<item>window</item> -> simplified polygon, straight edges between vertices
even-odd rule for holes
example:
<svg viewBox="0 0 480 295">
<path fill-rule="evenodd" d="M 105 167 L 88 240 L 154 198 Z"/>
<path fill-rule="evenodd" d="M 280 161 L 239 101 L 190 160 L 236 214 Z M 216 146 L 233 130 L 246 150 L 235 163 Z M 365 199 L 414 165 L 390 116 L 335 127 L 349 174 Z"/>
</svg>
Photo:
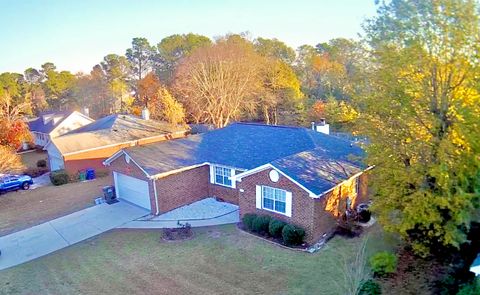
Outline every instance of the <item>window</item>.
<svg viewBox="0 0 480 295">
<path fill-rule="evenodd" d="M 218 184 L 230 187 L 233 187 L 231 178 L 232 174 L 232 169 L 218 166 L 214 166 L 215 178 L 215 184 Z"/>
<path fill-rule="evenodd" d="M 286 213 L 286 191 L 284 190 L 274 188 L 266 186 L 262 186 L 262 205 L 263 209 L 265 209 L 284 214 Z"/>
</svg>

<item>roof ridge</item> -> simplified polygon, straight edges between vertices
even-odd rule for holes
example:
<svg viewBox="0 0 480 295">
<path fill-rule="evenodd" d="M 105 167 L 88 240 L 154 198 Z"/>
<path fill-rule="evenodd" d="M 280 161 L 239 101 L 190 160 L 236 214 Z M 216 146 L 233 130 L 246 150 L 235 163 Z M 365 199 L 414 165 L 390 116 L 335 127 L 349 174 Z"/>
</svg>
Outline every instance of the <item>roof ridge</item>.
<svg viewBox="0 0 480 295">
<path fill-rule="evenodd" d="M 308 129 L 308 128 L 300 126 L 284 125 L 273 125 L 257 122 L 243 122 L 239 121 L 241 122 L 234 122 L 229 125 L 243 125 L 260 126 L 276 128 L 298 129 Z"/>
</svg>

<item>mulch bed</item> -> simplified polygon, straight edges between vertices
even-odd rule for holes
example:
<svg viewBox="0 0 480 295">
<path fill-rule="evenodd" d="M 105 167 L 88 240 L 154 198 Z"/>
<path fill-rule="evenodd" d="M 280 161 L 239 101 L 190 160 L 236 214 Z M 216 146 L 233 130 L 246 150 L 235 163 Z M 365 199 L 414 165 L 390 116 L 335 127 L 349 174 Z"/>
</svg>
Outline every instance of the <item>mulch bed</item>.
<svg viewBox="0 0 480 295">
<path fill-rule="evenodd" d="M 163 229 L 161 239 L 164 241 L 172 242 L 173 241 L 178 241 L 189 240 L 193 238 L 194 234 L 190 227 L 184 227 L 180 228 L 167 228 Z"/>
</svg>

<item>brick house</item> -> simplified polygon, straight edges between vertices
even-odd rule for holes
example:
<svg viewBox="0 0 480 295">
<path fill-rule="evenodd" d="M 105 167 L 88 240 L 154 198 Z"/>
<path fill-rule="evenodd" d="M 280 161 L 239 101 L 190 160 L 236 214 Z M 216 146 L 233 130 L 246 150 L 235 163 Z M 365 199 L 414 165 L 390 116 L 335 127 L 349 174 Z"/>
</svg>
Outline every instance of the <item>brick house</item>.
<svg viewBox="0 0 480 295">
<path fill-rule="evenodd" d="M 307 235 L 307 241 L 312 242 L 331 229 L 347 208 L 366 201 L 367 195 L 367 178 L 364 172 L 369 169 L 361 164 L 360 160 L 363 154 L 361 149 L 347 141 L 305 128 L 244 123 L 234 123 L 224 128 L 184 138 L 122 149 L 103 163 L 111 169 L 118 197 L 125 200 L 151 210 L 152 214 L 157 215 L 208 197 L 214 197 L 239 206 L 241 216 L 247 213 L 267 214 L 305 228 Z"/>
<path fill-rule="evenodd" d="M 106 170 L 102 162 L 123 148 L 157 142 L 185 136 L 187 130 L 183 127 L 173 126 L 165 122 L 142 119 L 131 115 L 115 114 L 104 117 L 79 128 L 52 139 L 44 148 L 47 152 L 51 171 L 63 169 L 72 174 L 84 169 L 91 168 L 98 170 Z"/>
</svg>

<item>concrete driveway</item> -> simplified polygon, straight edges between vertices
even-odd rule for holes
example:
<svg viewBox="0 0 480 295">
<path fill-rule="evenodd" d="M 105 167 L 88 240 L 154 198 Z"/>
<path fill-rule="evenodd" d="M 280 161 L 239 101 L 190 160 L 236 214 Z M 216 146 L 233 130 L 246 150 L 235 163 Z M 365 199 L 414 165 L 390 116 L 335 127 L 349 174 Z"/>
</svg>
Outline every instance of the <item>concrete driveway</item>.
<svg viewBox="0 0 480 295">
<path fill-rule="evenodd" d="M 2 253 L 0 257 L 0 270 L 10 267 L 32 260 L 94 236 L 114 228 L 138 218 L 148 215 L 149 211 L 128 203 L 121 201 L 112 205 L 102 204 L 79 211 L 27 229 L 4 236 L 0 237 L 0 249 Z"/>
</svg>

